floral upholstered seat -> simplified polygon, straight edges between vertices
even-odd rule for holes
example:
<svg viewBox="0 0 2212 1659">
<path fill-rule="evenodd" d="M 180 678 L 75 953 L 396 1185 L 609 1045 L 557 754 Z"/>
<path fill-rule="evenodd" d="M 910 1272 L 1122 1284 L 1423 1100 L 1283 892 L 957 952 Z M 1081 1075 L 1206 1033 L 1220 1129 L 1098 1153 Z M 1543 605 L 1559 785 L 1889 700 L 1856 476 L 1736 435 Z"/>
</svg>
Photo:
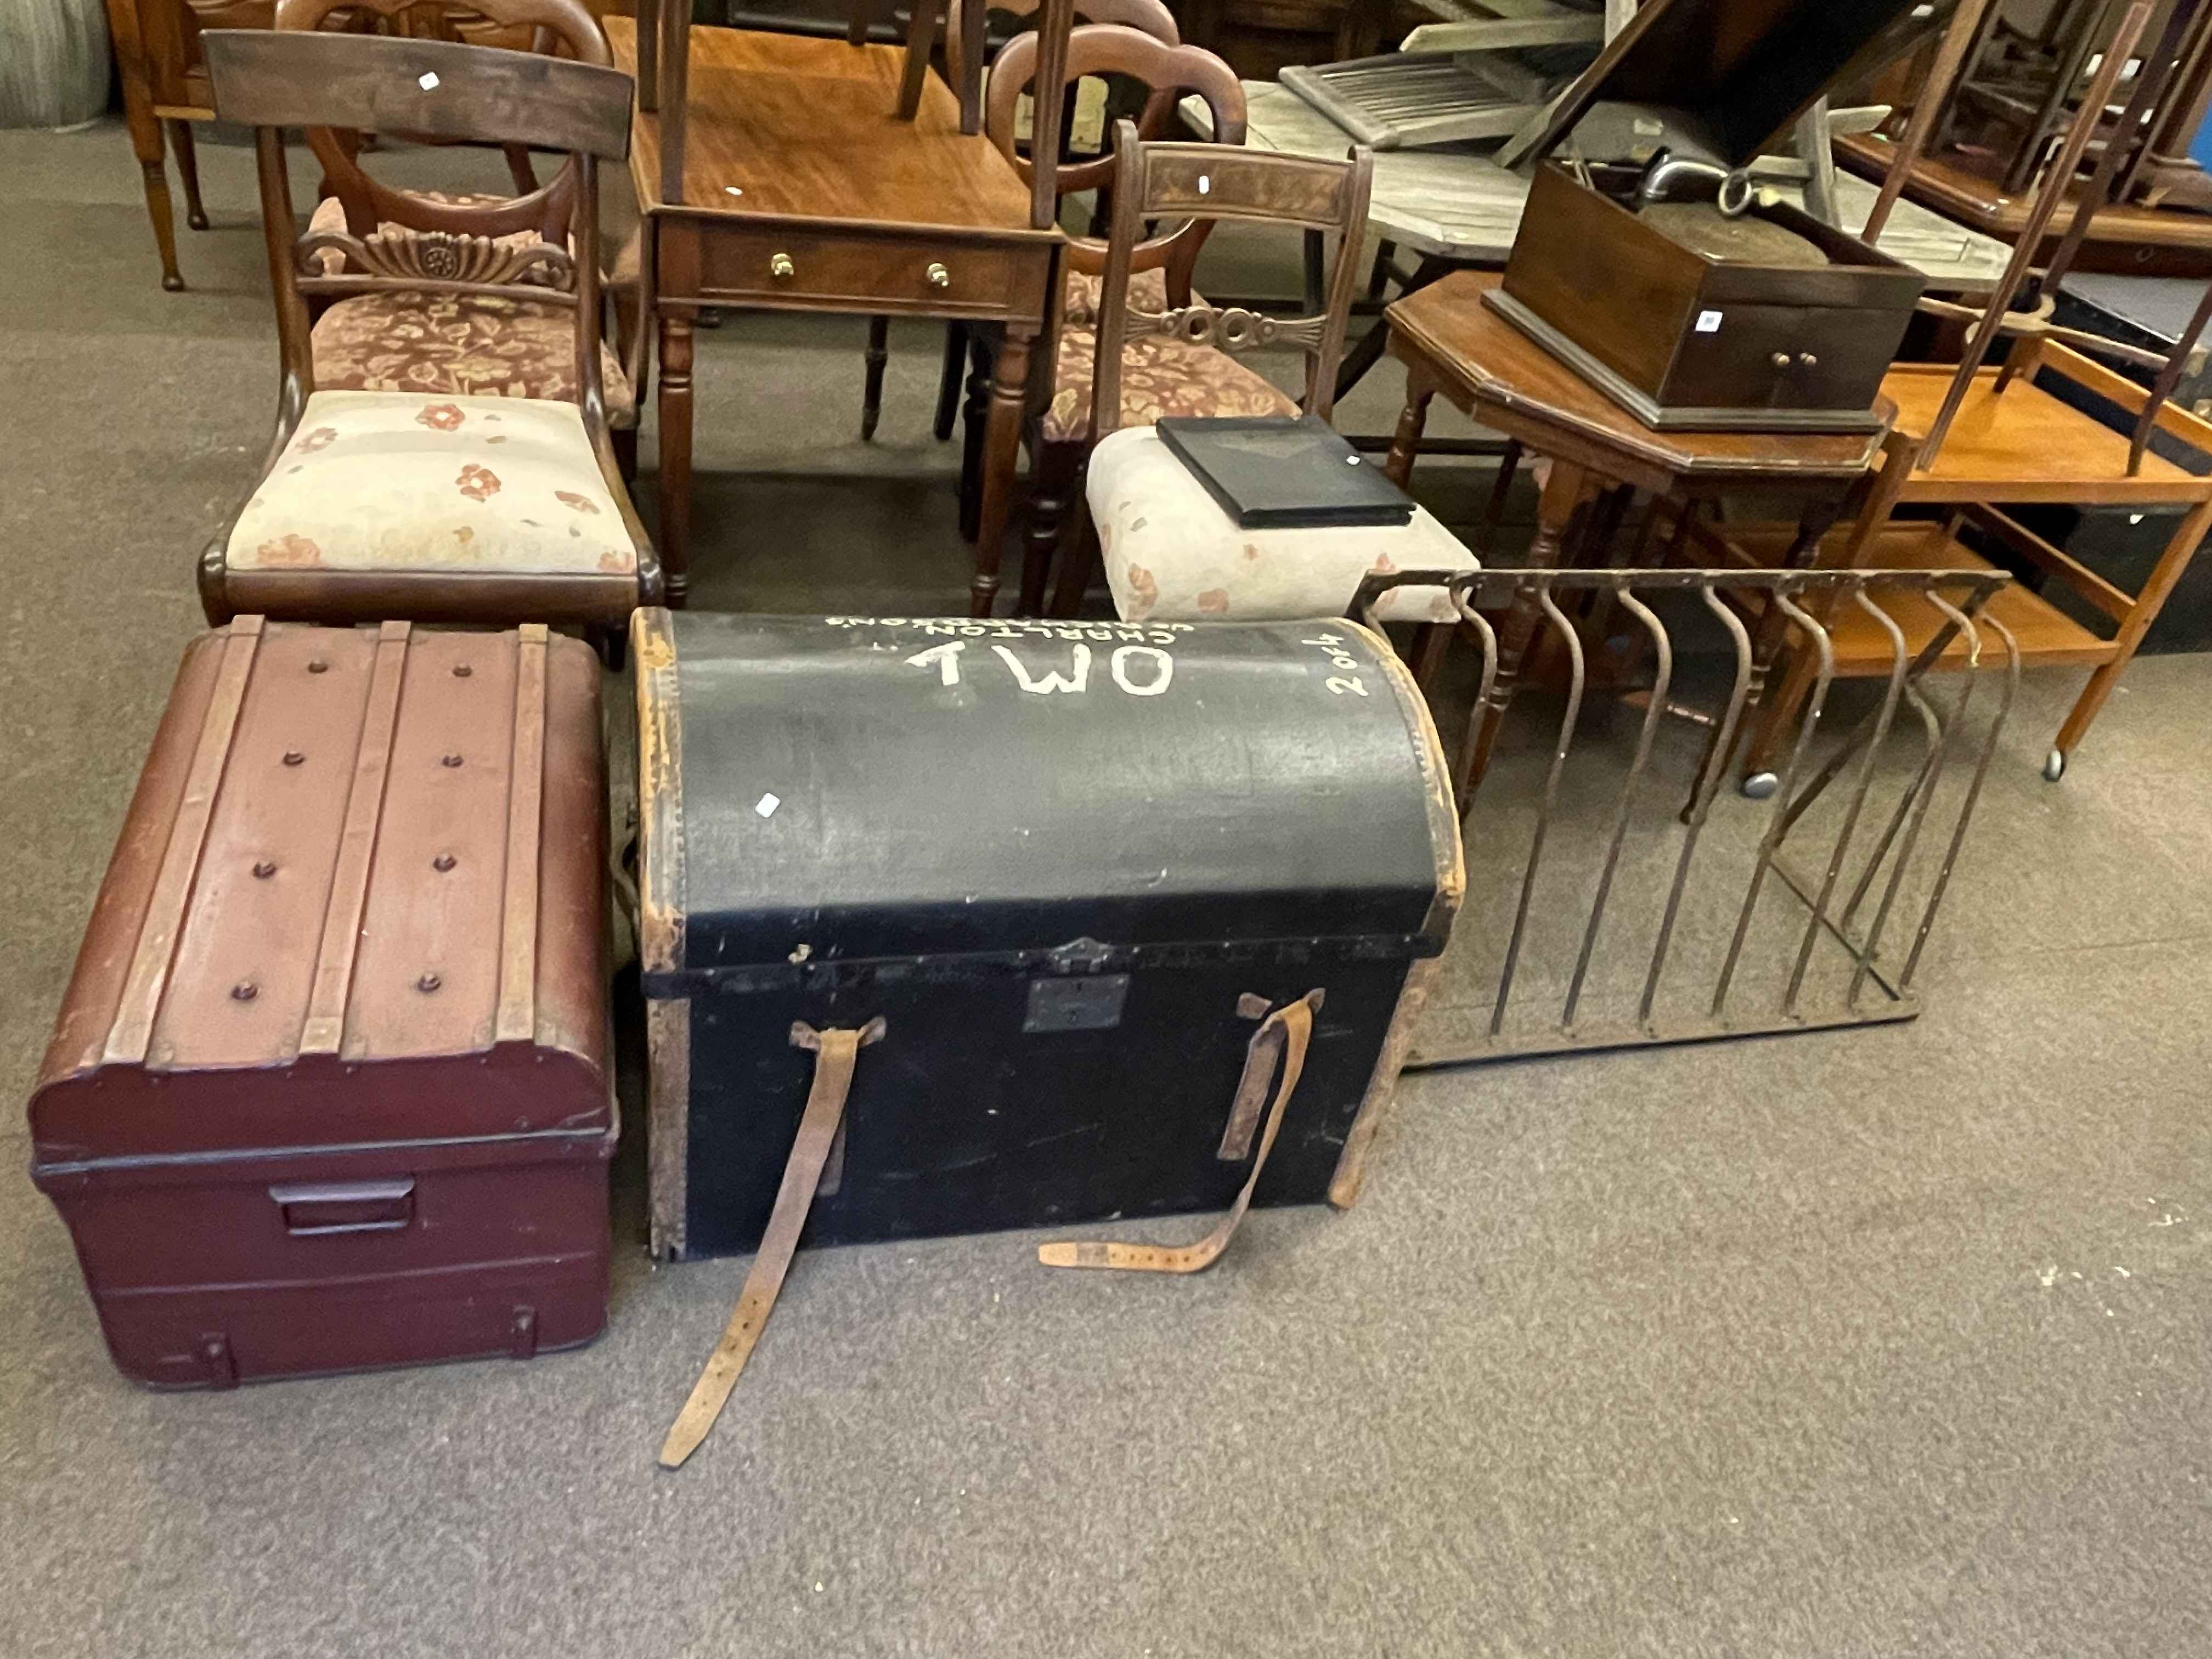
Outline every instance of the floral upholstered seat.
<svg viewBox="0 0 2212 1659">
<path fill-rule="evenodd" d="M 1097 324 L 1098 305 L 1103 282 L 1103 276 L 1071 269 L 1065 270 L 1063 282 L 1064 299 L 1063 323 L 1068 327 L 1095 331 Z M 1131 307 L 1152 314 L 1160 314 L 1170 309 L 1166 270 L 1154 267 L 1131 272 L 1127 301 Z M 1202 296 L 1192 290 L 1192 303 L 1204 303 Z"/>
<path fill-rule="evenodd" d="M 639 557 L 622 513 L 608 491 L 579 410 L 573 403 L 527 398 L 464 397 L 441 399 L 392 393 L 319 391 L 310 397 L 296 432 L 231 529 L 225 559 L 233 576 L 301 571 L 606 576 L 635 582 Z"/>
<path fill-rule="evenodd" d="M 1085 489 L 1117 614 L 1123 620 L 1280 620 L 1343 616 L 1365 575 L 1413 569 L 1473 569 L 1480 567 L 1470 550 L 1428 512 L 1416 505 L 1411 521 L 1401 526 L 1251 530 L 1241 529 L 1149 425 L 1116 430 L 1099 441 L 1091 456 Z M 1451 623 L 1456 609 L 1442 588 L 1405 586 L 1387 591 L 1376 609 L 1385 622 Z"/>
<path fill-rule="evenodd" d="M 368 294 L 339 301 L 325 311 L 313 328 L 317 386 L 334 389 L 576 399 L 572 313 L 563 307 L 489 295 L 400 291 Z M 614 350 L 601 346 L 601 379 L 610 423 L 620 428 L 635 424 L 635 396 Z M 309 220 L 309 235 L 345 232 L 344 206 L 337 197 L 320 201 Z M 496 195 L 426 190 L 412 193 L 444 206 L 496 207 L 508 199 Z M 325 246 L 315 255 L 323 275 L 337 275 L 344 266 L 344 254 Z M 527 230 L 493 239 L 499 246 L 527 247 L 539 239 Z M 546 267 L 532 265 L 514 279 L 524 284 L 552 283 Z M 404 226 L 386 230 L 406 235 Z"/>
<path fill-rule="evenodd" d="M 574 313 L 564 307 L 481 294 L 394 290 L 359 295 L 333 304 L 315 324 L 312 333 L 316 383 L 320 388 L 466 396 L 493 396 L 574 402 L 578 395 Z M 635 415 L 635 395 L 613 352 L 601 343 L 601 378 L 611 424 L 630 425 Z"/>
<path fill-rule="evenodd" d="M 1149 425 L 1168 416 L 1237 416 L 1297 414 L 1297 402 L 1261 375 L 1223 352 L 1168 336 L 1151 335 L 1128 339 L 1121 355 L 1120 426 Z M 1071 327 L 1061 331 L 1052 399 L 1042 421 L 1042 436 L 1047 442 L 1080 442 L 1088 438 L 1091 426 L 1097 337 L 1091 331 Z"/>
</svg>

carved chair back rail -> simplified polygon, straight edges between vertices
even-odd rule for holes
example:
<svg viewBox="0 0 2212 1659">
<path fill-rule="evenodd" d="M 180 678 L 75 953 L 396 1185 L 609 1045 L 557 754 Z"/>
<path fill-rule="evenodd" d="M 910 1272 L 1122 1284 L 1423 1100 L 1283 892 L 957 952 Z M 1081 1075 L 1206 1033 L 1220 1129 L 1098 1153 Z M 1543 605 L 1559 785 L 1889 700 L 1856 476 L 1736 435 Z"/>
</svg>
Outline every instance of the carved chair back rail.
<svg viewBox="0 0 2212 1659">
<path fill-rule="evenodd" d="M 438 127 L 418 128 L 402 123 L 386 100 L 371 96 L 368 104 L 379 125 L 313 125 L 303 133 L 355 235 L 365 235 L 385 222 L 419 230 L 500 236 L 533 231 L 550 240 L 560 240 L 574 212 L 575 185 L 573 163 L 541 187 L 532 184 L 524 149 L 532 139 L 506 144 L 520 195 L 505 202 L 458 204 L 384 185 L 357 162 L 358 134 L 362 131 L 477 143 Z M 595 17 L 580 0 L 489 0 L 485 6 L 469 8 L 508 38 L 528 40 L 533 49 L 521 57 L 547 56 L 556 45 L 580 65 L 611 66 L 611 55 Z M 401 38 L 426 8 L 440 14 L 448 9 L 435 0 L 278 0 L 274 20 L 277 32 L 318 33 L 336 16 L 341 21 L 357 17 L 364 8 L 385 17 Z M 490 127 L 528 128 L 533 114 L 519 106 L 511 109 L 483 108 Z M 416 88 L 427 106 L 439 104 L 441 80 L 434 77 L 428 88 Z M 544 147 L 568 150 L 589 149 L 589 145 L 553 141 Z M 551 88 L 523 89 L 524 101 Z"/>
<path fill-rule="evenodd" d="M 285 368 L 284 415 L 276 440 L 280 446 L 315 382 L 306 297 L 403 289 L 436 293 L 475 292 L 558 306 L 574 311 L 579 402 L 595 430 L 606 418 L 600 375 L 597 161 L 627 157 L 631 79 L 610 67 L 560 58 L 401 37 L 214 31 L 204 37 L 218 106 L 225 118 L 254 126 L 267 246 Z M 574 225 L 574 252 L 554 240 L 518 245 L 489 228 L 498 210 L 477 213 L 478 231 L 453 231 L 423 224 L 406 230 L 295 234 L 282 131 L 295 126 L 327 132 L 333 127 L 417 133 L 471 143 L 516 143 L 569 153 L 563 172 L 574 202 L 553 235 Z M 544 7 L 545 0 L 483 0 L 488 13 Z M 331 273 L 320 256 L 331 248 L 346 255 L 345 268 Z M 380 189 L 404 204 L 420 198 Z"/>
<path fill-rule="evenodd" d="M 1120 425 L 1122 351 L 1131 331 L 1170 336 L 1233 353 L 1264 345 L 1296 344 L 1306 357 L 1305 412 L 1326 421 L 1332 416 L 1335 383 L 1359 261 L 1372 178 L 1372 154 L 1358 148 L 1349 162 L 1326 161 L 1280 153 L 1224 149 L 1215 144 L 1144 143 L 1127 121 L 1117 125 L 1114 229 L 1108 249 L 1099 306 L 1098 350 L 1092 401 L 1094 437 L 1102 437 Z M 1279 223 L 1319 234 L 1329 243 L 1320 312 L 1280 319 L 1171 295 L 1170 310 L 1155 313 L 1131 307 L 1129 281 L 1145 251 L 1167 239 L 1158 233 L 1146 239 L 1147 223 L 1176 218 L 1185 226 L 1226 219 Z"/>
<path fill-rule="evenodd" d="M 973 391 L 979 403 L 988 378 L 988 348 L 963 321 L 950 321 L 933 427 L 939 441 L 951 438 L 959 402 L 962 376 L 979 349 Z M 1091 26 L 1110 23 L 1134 29 L 1171 48 L 1181 44 L 1177 24 L 1164 0 L 1075 0 L 1073 15 L 1085 23 L 1071 30 L 1071 44 Z M 864 441 L 872 438 L 880 418 L 883 379 L 888 359 L 888 317 L 871 319 L 860 434 Z M 1110 180 L 1111 156 L 1071 163 L 1065 153 L 1060 156 L 1054 186 L 1060 196 L 1103 186 Z M 949 73 L 955 87 L 968 86 L 963 57 L 964 0 L 950 0 L 947 44 Z M 1174 93 L 1153 86 L 1141 114 L 1139 128 L 1148 137 L 1164 131 L 1177 118 Z M 995 126 L 987 120 L 986 129 L 997 148 L 1012 157 L 1024 180 L 1035 185 L 1034 169 L 1015 153 L 1013 133 L 1015 100 L 1008 99 Z M 961 525 L 964 535 L 975 534 L 976 495 L 973 465 L 963 464 Z M 1006 47 L 1027 41 L 1016 60 L 1024 86 L 1035 77 L 1038 38 L 1030 33 L 1016 36 Z M 1029 18 L 1040 11 L 1042 0 L 989 0 L 989 9 Z M 1103 228 L 1103 218 L 1094 217 L 1093 232 Z"/>
<path fill-rule="evenodd" d="M 1182 43 L 1175 17 L 1163 0 L 1076 0 L 1073 15 L 1079 23 L 1113 24 L 1132 27 L 1171 46 Z M 945 57 L 948 77 L 956 88 L 966 85 L 964 25 L 970 0 L 949 0 L 946 15 Z M 1033 18 L 1041 9 L 1041 0 L 981 0 L 986 11 L 1025 19 Z M 1063 182 L 1060 187 L 1062 195 L 1070 188 Z"/>
<path fill-rule="evenodd" d="M 1151 89 L 1146 112 L 1147 130 L 1155 106 L 1170 110 L 1182 94 L 1195 95 L 1206 103 L 1215 140 L 1193 148 L 1207 151 L 1244 143 L 1247 113 L 1242 84 L 1222 60 L 1200 48 L 1172 45 L 1123 24 L 1101 23 L 1078 27 L 1069 37 L 1065 74 L 1069 85 L 1086 76 L 1122 75 Z M 1025 179 L 1031 176 L 1030 161 L 1018 152 L 1015 118 L 1018 98 L 1030 88 L 1037 71 L 1036 35 L 1022 35 L 1009 42 L 994 63 L 985 106 L 985 132 Z M 1211 226 L 1203 220 L 1187 220 L 1143 240 L 1133 248 L 1133 270 L 1167 268 L 1171 293 L 1186 295 L 1191 270 Z M 1060 167 L 1058 179 L 1062 193 L 1112 185 L 1116 161 L 1110 155 L 1092 162 Z M 1094 238 L 1070 237 L 1065 258 L 1070 269 L 1094 275 L 1104 270 L 1107 244 Z"/>
<path fill-rule="evenodd" d="M 1212 119 L 1215 142 L 1197 147 L 1220 154 L 1244 143 L 1247 106 L 1241 82 L 1226 64 L 1201 48 L 1170 44 L 1127 25 L 1099 22 L 1070 31 L 1063 72 L 1068 85 L 1088 75 L 1127 76 L 1150 89 L 1146 114 L 1188 94 L 1203 100 Z M 1050 566 L 1057 553 L 1091 434 L 1056 433 L 1050 413 L 1030 434 L 1036 464 L 1019 604 L 1026 614 L 1042 607 Z M 985 133 L 1018 169 L 1029 176 L 1031 164 L 1018 152 L 1014 127 L 1018 100 L 1039 76 L 1038 37 L 1026 33 L 1010 41 L 994 63 L 986 100 Z M 1191 275 L 1212 222 L 1195 218 L 1138 236 L 1128 252 L 1133 270 L 1159 270 L 1166 303 L 1179 307 L 1191 303 Z M 1066 350 L 1057 349 L 1046 360 L 1059 384 L 1041 386 L 1032 410 L 1054 398 L 1087 409 L 1090 390 L 1081 380 L 1092 367 L 1081 335 L 1070 335 Z M 1109 243 L 1092 237 L 1069 236 L 1063 255 L 1065 270 L 1097 280 L 1105 271 Z M 1114 184 L 1111 159 L 1103 163 L 1060 168 L 1057 180 L 1065 190 Z M 1065 326 L 1091 320 L 1060 316 L 1054 318 L 1054 337 Z M 1065 313 L 1069 296 L 1065 285 L 1055 307 Z M 1126 120 L 1116 130 L 1137 131 Z"/>
</svg>

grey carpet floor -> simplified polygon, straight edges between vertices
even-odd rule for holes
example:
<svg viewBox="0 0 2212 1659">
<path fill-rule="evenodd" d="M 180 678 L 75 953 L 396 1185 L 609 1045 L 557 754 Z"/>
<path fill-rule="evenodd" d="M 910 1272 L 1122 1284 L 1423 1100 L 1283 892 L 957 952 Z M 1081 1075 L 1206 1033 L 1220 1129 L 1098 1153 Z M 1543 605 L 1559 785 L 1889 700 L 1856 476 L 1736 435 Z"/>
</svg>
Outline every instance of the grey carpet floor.
<svg viewBox="0 0 2212 1659">
<path fill-rule="evenodd" d="M 578 1354 L 179 1397 L 138 1392 L 108 1368 L 64 1229 L 26 1179 L 21 1115 L 0 1113 L 0 1655 L 31 1656 L 560 1656 L 2186 1655 L 2212 1650 L 2212 774 L 2204 764 L 2212 663 L 2180 656 L 2139 662 L 2062 787 L 2033 775 L 2077 677 L 2032 676 L 1998 761 L 1913 1024 L 1409 1078 L 1358 1209 L 1261 1213 L 1218 1271 L 1190 1282 L 1044 1274 L 1019 1236 L 810 1254 L 720 1429 L 684 1472 L 657 1473 L 652 1455 L 737 1291 L 742 1261 L 653 1269 L 635 1244 L 635 1173 L 624 1170 L 612 1322 Z M 213 230 L 181 234 L 190 293 L 161 293 L 125 141 L 112 125 L 70 137 L 0 135 L 0 555 L 1 903 L 0 1097 L 22 1098 L 179 649 L 198 624 L 190 561 L 252 479 L 275 394 L 274 353 L 245 154 L 204 143 Z M 945 452 L 927 437 L 939 343 L 930 329 L 898 330 L 881 439 L 857 444 L 860 326 L 732 319 L 702 352 L 702 605 L 957 609 L 965 581 Z M 1451 518 L 1480 498 L 1480 473 L 1437 463 L 1419 486 Z M 1378 373 L 1346 422 L 1380 429 L 1395 388 Z M 1503 842 L 1475 835 L 1469 850 L 1492 889 Z"/>
</svg>

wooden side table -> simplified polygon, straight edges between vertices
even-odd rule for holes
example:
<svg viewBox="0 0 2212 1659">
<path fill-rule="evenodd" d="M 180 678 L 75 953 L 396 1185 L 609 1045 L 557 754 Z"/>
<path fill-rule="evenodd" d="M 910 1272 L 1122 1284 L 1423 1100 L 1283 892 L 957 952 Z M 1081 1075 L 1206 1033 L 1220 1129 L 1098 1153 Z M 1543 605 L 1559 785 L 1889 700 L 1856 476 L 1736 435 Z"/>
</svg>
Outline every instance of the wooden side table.
<svg viewBox="0 0 2212 1659">
<path fill-rule="evenodd" d="M 1798 530 L 1784 562 L 1809 564 L 1822 537 L 1868 487 L 1884 434 L 1710 433 L 1652 430 L 1488 307 L 1481 296 L 1501 279 L 1494 274 L 1462 271 L 1450 274 L 1389 307 L 1389 351 L 1407 366 L 1407 397 L 1385 466 L 1389 475 L 1403 487 L 1417 454 L 1430 403 L 1439 393 L 1475 421 L 1509 439 L 1509 468 L 1524 450 L 1549 458 L 1551 465 L 1540 495 L 1537 530 L 1525 561 L 1531 568 L 1557 565 L 1573 514 L 1603 494 L 1636 489 L 1690 501 L 1745 489 L 1792 496 L 1804 504 Z M 1499 631 L 1497 667 L 1469 775 L 1480 778 L 1539 620 L 1535 606 L 1518 601 Z M 1764 629 L 1750 695 L 1754 702 L 1781 642 L 1778 630 Z M 1423 666 L 1429 669 L 1450 634 L 1440 629 L 1423 644 Z M 1508 479 L 1502 472 L 1492 520 Z"/>
<path fill-rule="evenodd" d="M 268 27 L 273 20 L 275 0 L 107 0 L 106 7 L 117 60 L 127 130 L 142 173 L 143 189 L 161 266 L 161 286 L 171 292 L 183 289 L 165 154 L 173 147 L 185 196 L 187 222 L 194 230 L 208 228 L 198 176 L 192 122 L 214 119 L 212 96 L 198 39 L 200 27 Z"/>
<path fill-rule="evenodd" d="M 691 31 L 685 153 L 675 191 L 664 191 L 663 118 L 641 112 L 635 118 L 630 169 L 645 222 L 644 276 L 659 327 L 660 548 L 671 606 L 681 606 L 688 592 L 690 552 L 693 332 L 698 311 L 709 307 L 963 319 L 1000 325 L 1006 340 L 996 365 L 985 441 L 972 611 L 988 615 L 999 586 L 1000 550 L 1009 513 L 1033 348 L 1048 320 L 1062 239 L 1057 228 L 1032 228 L 1030 187 L 985 137 L 962 134 L 956 98 L 939 80 L 925 82 L 913 120 L 895 113 L 902 56 L 898 48 L 700 27 Z M 637 34 L 630 20 L 610 16 L 605 23 L 617 66 L 635 73 Z"/>
</svg>

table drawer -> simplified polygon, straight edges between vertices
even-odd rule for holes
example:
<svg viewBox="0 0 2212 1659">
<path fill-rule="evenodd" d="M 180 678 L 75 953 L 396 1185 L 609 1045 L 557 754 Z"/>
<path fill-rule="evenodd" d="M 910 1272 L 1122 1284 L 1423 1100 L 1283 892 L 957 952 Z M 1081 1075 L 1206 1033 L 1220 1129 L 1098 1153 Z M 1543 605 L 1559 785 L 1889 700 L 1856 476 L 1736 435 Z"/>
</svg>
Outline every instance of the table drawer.
<svg viewBox="0 0 2212 1659">
<path fill-rule="evenodd" d="M 1048 244 L 1030 250 L 856 233 L 848 235 L 749 229 L 707 234 L 702 252 L 702 288 L 705 295 L 798 307 L 811 307 L 1019 317 L 1042 316 L 1050 260 Z"/>
</svg>

